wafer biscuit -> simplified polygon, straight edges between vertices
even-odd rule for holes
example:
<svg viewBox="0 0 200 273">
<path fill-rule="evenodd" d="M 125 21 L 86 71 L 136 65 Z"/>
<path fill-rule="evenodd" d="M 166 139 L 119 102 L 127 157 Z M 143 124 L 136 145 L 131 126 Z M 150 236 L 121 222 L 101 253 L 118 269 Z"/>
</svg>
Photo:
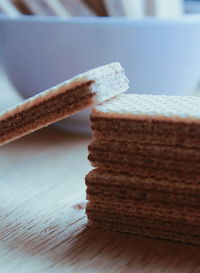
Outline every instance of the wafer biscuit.
<svg viewBox="0 0 200 273">
<path fill-rule="evenodd" d="M 124 199 L 124 201 L 120 200 L 110 202 L 108 197 L 101 200 L 101 199 L 97 198 L 96 200 L 92 200 L 88 203 L 87 208 L 91 211 L 93 210 L 99 212 L 106 212 L 112 214 L 117 214 L 127 216 L 147 217 L 150 219 L 161 219 L 172 222 L 179 222 L 183 224 L 188 223 L 192 225 L 196 225 L 200 226 L 200 219 L 199 208 L 195 207 L 191 207 L 180 205 L 182 206 L 176 206 L 170 203 L 166 204 L 167 203 L 153 202 L 147 202 L 139 200 L 128 200 Z"/>
<path fill-rule="evenodd" d="M 24 4 L 23 0 L 12 0 L 12 2 L 15 6 L 20 12 L 20 13 L 25 14 L 32 14 L 32 13 L 25 3 Z"/>
<path fill-rule="evenodd" d="M 0 114 L 0 145 L 4 144 L 52 123 L 86 108 L 95 104 L 97 104 L 124 91 L 128 88 L 128 82 L 123 69 L 119 63 L 114 63 L 88 71 L 73 78 L 47 90 L 5 111 Z"/>
<path fill-rule="evenodd" d="M 102 16 L 107 16 L 108 14 L 105 7 L 103 0 L 82 0 L 90 7 L 92 8 L 90 9 L 93 9 L 97 15 Z"/>
<path fill-rule="evenodd" d="M 122 142 L 120 141 L 116 142 L 108 140 L 93 140 L 89 146 L 89 150 L 91 153 L 96 151 L 101 152 L 106 152 L 122 154 L 126 154 L 128 156 L 139 156 L 155 158 L 168 159 L 180 161 L 188 161 L 189 158 L 192 163 L 198 162 L 200 157 L 200 147 L 194 147 L 196 148 L 180 146 L 164 145 L 156 145 L 148 143 L 144 145 L 143 143 L 133 142 L 125 142 L 127 141 Z"/>
<path fill-rule="evenodd" d="M 176 171 L 180 172 L 182 171 L 190 174 L 191 173 L 195 172 L 200 175 L 200 163 L 197 159 L 196 163 L 192 158 L 188 158 L 184 160 L 179 160 L 175 158 L 173 158 L 173 154 L 172 153 L 171 158 L 159 157 L 155 157 L 150 154 L 146 156 L 138 154 L 137 153 L 133 155 L 128 154 L 124 153 L 110 152 L 93 151 L 93 152 L 89 154 L 89 159 L 94 167 L 98 167 L 98 164 L 101 163 L 106 167 L 107 164 L 117 164 L 119 163 L 119 161 L 122 166 L 126 166 L 130 168 L 140 167 L 141 168 L 153 168 L 151 169 L 159 168 L 163 170 L 164 171 Z"/>
<path fill-rule="evenodd" d="M 90 200 L 94 200 L 98 199 L 101 200 L 109 198 L 109 201 L 117 201 L 127 200 L 127 202 L 133 200 L 149 202 L 158 202 L 162 204 L 186 205 L 189 207 L 199 207 L 200 184 L 198 183 L 185 184 L 183 180 L 176 182 L 171 180 L 163 179 L 159 179 L 155 177 L 146 177 L 141 175 L 139 176 L 132 174 L 111 172 L 95 169 L 86 176 L 87 194 L 87 198 Z"/>
<path fill-rule="evenodd" d="M 67 11 L 70 16 L 95 16 L 95 12 L 81 0 L 58 0 L 62 5 L 65 10 Z"/>
<path fill-rule="evenodd" d="M 11 1 L 12 0 L 2 0 L 4 1 L 0 1 L 0 13 L 2 13 L 11 17 L 15 17 L 20 15 L 20 12 L 16 8 Z"/>
<path fill-rule="evenodd" d="M 137 17 L 137 18 L 141 17 L 145 14 L 144 5 L 144 1 L 142 0 L 104 0 L 105 5 L 108 13 L 110 16 L 122 16 Z"/>
<path fill-rule="evenodd" d="M 168 230 L 167 231 L 183 233 L 187 234 L 187 233 L 192 235 L 199 236 L 200 230 L 200 225 L 193 222 L 191 225 L 190 221 L 184 220 L 184 222 L 182 221 L 177 221 L 175 220 L 171 221 L 171 219 L 165 219 L 162 217 L 157 217 L 157 219 L 152 217 L 143 216 L 127 215 L 122 215 L 118 213 L 111 213 L 104 211 L 94 210 L 90 210 L 88 207 L 87 211 L 89 215 L 89 219 L 95 220 L 96 219 L 103 221 L 101 220 L 107 219 L 108 222 L 112 222 L 119 223 L 126 225 L 135 225 L 143 227 L 147 227 L 151 229 L 159 229 L 164 231 Z"/>
<path fill-rule="evenodd" d="M 200 133 L 200 98 L 189 96 L 184 97 L 174 96 L 168 96 L 134 95 L 122 95 L 104 104 L 100 105 L 93 110 L 91 117 L 91 126 L 93 130 L 94 137 L 99 138 L 114 139 L 119 141 L 123 140 L 144 143 L 150 143 L 193 147 L 200 146 L 200 141 L 199 137 Z"/>
<path fill-rule="evenodd" d="M 199 235 L 195 235 L 187 233 L 173 232 L 172 231 L 156 229 L 147 227 L 143 225 L 139 226 L 132 224 L 126 224 L 119 222 L 109 221 L 109 217 L 105 218 L 106 217 L 102 215 L 100 218 L 90 219 L 89 220 L 88 224 L 89 226 L 98 228 L 107 229 L 113 231 L 123 232 L 135 235 L 145 236 L 155 238 L 161 239 L 165 239 L 179 242 L 196 244 L 199 245 L 200 243 L 200 239 Z"/>
<path fill-rule="evenodd" d="M 136 142 L 119 142 L 107 140 L 100 140 L 96 139 L 89 146 L 89 152 L 90 150 L 89 158 L 95 167 L 97 162 L 105 163 L 107 162 L 116 163 L 120 162 L 122 165 L 131 166 L 135 166 L 148 168 L 155 167 L 160 167 L 161 169 L 181 171 L 190 172 L 188 173 L 194 172 L 199 173 L 200 165 L 199 161 L 200 155 L 200 148 L 194 148 L 178 146 L 143 144 Z"/>
<path fill-rule="evenodd" d="M 105 158 L 104 162 L 91 162 L 93 166 L 101 170 L 114 171 L 117 173 L 125 173 L 132 174 L 140 176 L 144 176 L 151 177 L 155 177 L 158 179 L 165 179 L 170 180 L 174 182 L 184 181 L 184 183 L 189 184 L 194 183 L 199 184 L 199 181 L 200 177 L 198 172 L 194 172 L 190 173 L 185 170 L 181 171 L 175 170 L 177 171 L 163 169 L 161 168 L 151 168 L 132 165 L 122 165 L 121 162 L 115 162 L 107 161 Z"/>
<path fill-rule="evenodd" d="M 169 239 L 166 237 L 155 236 L 157 229 L 172 236 L 174 234 L 182 234 L 182 238 L 181 241 L 194 243 L 198 244 L 200 240 L 193 241 L 189 241 L 188 237 L 193 236 L 199 239 L 200 229 L 200 224 L 199 209 L 195 208 L 179 207 L 173 204 L 163 205 L 158 202 L 154 204 L 136 201 L 132 202 L 128 202 L 124 200 L 114 202 L 108 199 L 98 199 L 90 201 L 87 207 L 87 213 L 89 220 L 89 225 L 93 225 L 101 227 L 104 226 L 110 227 L 112 231 L 116 225 L 121 227 L 117 230 L 123 232 L 125 231 L 136 235 L 134 227 L 142 228 L 140 230 L 149 229 L 149 234 L 141 233 L 139 235 L 147 235 L 151 237 Z M 179 237 L 173 239 L 176 240 L 180 240 Z"/>
<path fill-rule="evenodd" d="M 61 5 L 59 8 L 59 4 L 58 0 L 33 0 L 21 0 L 24 5 L 30 10 L 32 14 L 36 15 L 47 16 L 62 16 L 66 15 L 67 18 L 68 16 L 68 15 L 62 7 Z"/>
<path fill-rule="evenodd" d="M 68 18 L 71 16 L 68 10 L 66 10 L 62 4 L 61 4 L 59 0 L 45 0 L 46 4 L 54 11 L 56 16 Z"/>
</svg>

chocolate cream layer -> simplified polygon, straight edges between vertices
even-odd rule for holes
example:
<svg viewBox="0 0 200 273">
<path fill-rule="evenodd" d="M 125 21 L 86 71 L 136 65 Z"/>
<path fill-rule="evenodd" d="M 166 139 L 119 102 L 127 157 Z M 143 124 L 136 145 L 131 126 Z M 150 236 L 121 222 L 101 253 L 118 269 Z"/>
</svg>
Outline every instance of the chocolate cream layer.
<svg viewBox="0 0 200 273">
<path fill-rule="evenodd" d="M 75 112 L 77 112 L 86 107 L 92 105 L 92 97 L 95 95 L 91 93 L 90 87 L 93 82 L 92 81 L 88 81 L 70 89 L 68 87 L 67 90 L 61 93 L 47 99 L 42 99 L 35 104 L 29 107 L 23 108 L 12 115 L 7 116 L 0 120 L 0 143 L 16 137 L 14 136 L 24 135 L 41 127 L 46 126 L 51 123 L 66 117 Z"/>
<path fill-rule="evenodd" d="M 93 114 L 90 119 L 91 119 L 91 126 L 93 133 L 94 138 L 110 140 L 121 141 L 144 143 L 172 145 L 184 146 L 189 147 L 200 147 L 200 141 L 199 137 L 200 133 L 200 123 L 198 119 L 197 121 L 188 119 L 182 120 L 171 120 L 160 117 L 148 117 L 132 116 L 131 118 L 121 117 L 112 117 L 112 115 L 108 115 L 107 117 L 101 115 L 97 116 Z"/>
</svg>

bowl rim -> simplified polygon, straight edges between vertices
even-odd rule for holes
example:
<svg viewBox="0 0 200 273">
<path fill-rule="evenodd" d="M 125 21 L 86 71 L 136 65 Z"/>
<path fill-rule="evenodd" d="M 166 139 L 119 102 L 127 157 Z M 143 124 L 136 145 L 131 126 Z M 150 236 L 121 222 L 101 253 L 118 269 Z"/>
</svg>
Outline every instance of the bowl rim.
<svg viewBox="0 0 200 273">
<path fill-rule="evenodd" d="M 140 25 L 153 24 L 153 25 L 157 24 L 162 25 L 187 24 L 194 24 L 199 23 L 200 25 L 200 14 L 185 14 L 181 16 L 175 17 L 162 18 L 160 17 L 150 16 L 142 18 L 119 17 L 102 17 L 98 16 L 90 17 L 80 17 L 64 18 L 53 16 L 38 16 L 26 15 L 22 15 L 18 17 L 9 17 L 5 15 L 0 14 L 0 22 L 23 22 L 30 23 L 28 22 L 37 23 L 43 22 L 48 23 L 53 23 L 60 24 L 64 23 L 73 24 L 109 24 L 129 24 Z"/>
</svg>

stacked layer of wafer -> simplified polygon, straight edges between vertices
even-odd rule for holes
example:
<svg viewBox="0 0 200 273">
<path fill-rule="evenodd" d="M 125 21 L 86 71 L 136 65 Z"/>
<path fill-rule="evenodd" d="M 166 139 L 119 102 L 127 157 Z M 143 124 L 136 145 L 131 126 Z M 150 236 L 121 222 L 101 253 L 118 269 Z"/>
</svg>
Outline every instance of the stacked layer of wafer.
<svg viewBox="0 0 200 273">
<path fill-rule="evenodd" d="M 91 117 L 91 124 L 93 131 L 93 140 L 89 147 L 89 158 L 93 166 L 97 168 L 90 172 L 86 178 L 88 203 L 87 208 L 87 213 L 90 225 L 129 233 L 198 244 L 200 243 L 200 207 L 199 203 L 200 193 L 200 98 L 191 97 L 126 95 L 121 95 L 96 107 L 93 111 Z"/>
</svg>

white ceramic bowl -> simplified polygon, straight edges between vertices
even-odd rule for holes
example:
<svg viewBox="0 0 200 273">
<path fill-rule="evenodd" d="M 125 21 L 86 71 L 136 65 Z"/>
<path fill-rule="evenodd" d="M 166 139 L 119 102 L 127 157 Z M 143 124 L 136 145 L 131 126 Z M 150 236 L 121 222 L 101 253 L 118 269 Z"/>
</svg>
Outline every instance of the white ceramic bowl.
<svg viewBox="0 0 200 273">
<path fill-rule="evenodd" d="M 86 70 L 115 61 L 121 62 L 130 81 L 130 92 L 158 94 L 189 94 L 200 78 L 200 15 L 194 15 L 171 19 L 147 18 L 141 20 L 124 18 L 83 18 L 61 19 L 54 17 L 47 18 L 28 16 L 12 19 L 5 17 L 0 17 L 0 47 L 2 56 L 1 61 L 6 72 L 11 82 L 21 95 L 26 98 L 40 91 L 52 86 Z M 88 130 L 88 112 L 86 111 L 66 120 L 61 123 L 64 128 L 69 127 L 73 130 Z"/>
</svg>

